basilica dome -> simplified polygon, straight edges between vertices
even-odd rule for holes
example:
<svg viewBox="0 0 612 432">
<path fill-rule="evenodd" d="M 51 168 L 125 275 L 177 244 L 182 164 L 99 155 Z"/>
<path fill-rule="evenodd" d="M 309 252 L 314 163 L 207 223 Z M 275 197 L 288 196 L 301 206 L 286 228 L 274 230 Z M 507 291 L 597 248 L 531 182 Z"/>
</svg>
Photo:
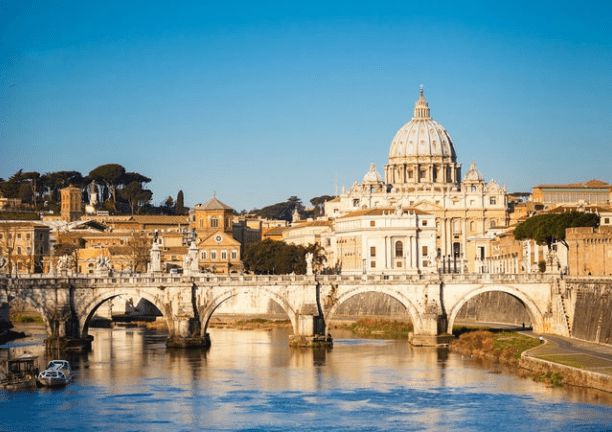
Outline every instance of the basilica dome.
<svg viewBox="0 0 612 432">
<path fill-rule="evenodd" d="M 428 104 L 424 96 L 423 88 L 421 88 L 418 100 L 415 105 L 413 117 L 410 121 L 402 126 L 395 135 L 391 143 L 389 154 L 389 162 L 391 163 L 393 159 L 401 158 L 428 157 L 439 157 L 456 159 L 454 147 L 450 136 L 443 126 L 431 118 Z"/>
</svg>

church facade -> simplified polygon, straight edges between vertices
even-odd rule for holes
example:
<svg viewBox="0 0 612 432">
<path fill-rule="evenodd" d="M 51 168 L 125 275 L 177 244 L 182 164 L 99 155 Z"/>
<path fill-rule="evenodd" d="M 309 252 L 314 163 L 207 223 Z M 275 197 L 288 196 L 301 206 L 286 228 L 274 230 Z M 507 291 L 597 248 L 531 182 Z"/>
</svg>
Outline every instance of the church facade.
<svg viewBox="0 0 612 432">
<path fill-rule="evenodd" d="M 401 247 L 402 257 L 395 257 L 395 246 L 389 243 L 388 255 L 398 259 L 389 259 L 389 263 L 400 262 L 407 263 L 416 262 L 445 271 L 482 271 L 490 239 L 508 227 L 507 196 L 505 188 L 493 181 L 485 181 L 474 161 L 462 178 L 462 165 L 458 161 L 453 141 L 445 128 L 431 117 L 429 106 L 421 87 L 414 109 L 412 118 L 398 130 L 391 142 L 383 178 L 372 164 L 360 183 L 356 182 L 334 199 L 325 203 L 325 215 L 333 220 L 338 221 L 353 213 L 370 209 L 395 209 L 380 212 L 378 216 L 390 218 L 400 213 L 419 214 L 421 219 L 426 220 L 425 215 L 430 214 L 435 230 L 434 243 L 426 248 L 420 247 Z M 362 241 L 363 245 L 360 259 L 366 263 L 371 262 L 367 236 Z M 329 247 L 329 254 L 339 260 L 341 255 L 331 240 Z M 419 257 L 411 256 L 418 251 Z M 423 257 L 423 250 L 427 251 L 427 255 Z"/>
</svg>

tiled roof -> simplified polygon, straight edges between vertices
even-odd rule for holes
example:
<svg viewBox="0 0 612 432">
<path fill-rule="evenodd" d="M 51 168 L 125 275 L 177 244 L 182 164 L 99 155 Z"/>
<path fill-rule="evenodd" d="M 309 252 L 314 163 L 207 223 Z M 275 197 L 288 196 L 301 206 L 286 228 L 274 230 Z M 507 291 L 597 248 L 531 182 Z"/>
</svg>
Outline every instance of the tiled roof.
<svg viewBox="0 0 612 432">
<path fill-rule="evenodd" d="M 197 207 L 200 209 L 209 210 L 233 210 L 232 208 L 215 197 L 213 197 L 205 203 Z"/>
</svg>

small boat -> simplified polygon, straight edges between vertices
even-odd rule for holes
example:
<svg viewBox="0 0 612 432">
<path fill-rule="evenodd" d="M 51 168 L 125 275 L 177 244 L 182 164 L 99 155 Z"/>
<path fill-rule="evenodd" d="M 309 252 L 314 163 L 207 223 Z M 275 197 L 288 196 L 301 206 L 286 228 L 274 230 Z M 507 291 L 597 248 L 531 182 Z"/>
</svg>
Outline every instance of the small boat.
<svg viewBox="0 0 612 432">
<path fill-rule="evenodd" d="M 36 379 L 38 372 L 37 357 L 29 354 L 23 354 L 16 358 L 8 360 L 6 362 L 6 371 L 0 379 L 0 388 L 9 389 L 19 389 L 34 388 L 36 385 Z"/>
<path fill-rule="evenodd" d="M 68 384 L 69 378 L 61 370 L 57 369 L 48 369 L 38 374 L 38 381 L 42 386 L 49 387 L 62 387 Z"/>
<path fill-rule="evenodd" d="M 71 367 L 69 362 L 65 360 L 52 360 L 48 363 L 47 368 L 47 370 L 58 370 L 64 373 L 65 376 L 69 378 L 72 374 Z"/>
</svg>

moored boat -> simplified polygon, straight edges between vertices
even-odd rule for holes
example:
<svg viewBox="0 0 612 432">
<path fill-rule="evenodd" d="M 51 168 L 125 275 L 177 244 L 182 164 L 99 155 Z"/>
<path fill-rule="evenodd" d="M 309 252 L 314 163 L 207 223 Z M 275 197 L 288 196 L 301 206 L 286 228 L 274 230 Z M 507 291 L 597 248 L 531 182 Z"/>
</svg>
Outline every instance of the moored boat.
<svg viewBox="0 0 612 432">
<path fill-rule="evenodd" d="M 58 369 L 47 369 L 38 375 L 38 383 L 43 386 L 48 387 L 61 387 L 67 385 L 70 379 L 64 374 L 64 372 Z"/>
<path fill-rule="evenodd" d="M 64 373 L 64 375 L 69 379 L 72 373 L 70 364 L 68 361 L 64 360 L 52 360 L 48 363 L 47 368 L 47 370 L 58 370 Z"/>
</svg>

